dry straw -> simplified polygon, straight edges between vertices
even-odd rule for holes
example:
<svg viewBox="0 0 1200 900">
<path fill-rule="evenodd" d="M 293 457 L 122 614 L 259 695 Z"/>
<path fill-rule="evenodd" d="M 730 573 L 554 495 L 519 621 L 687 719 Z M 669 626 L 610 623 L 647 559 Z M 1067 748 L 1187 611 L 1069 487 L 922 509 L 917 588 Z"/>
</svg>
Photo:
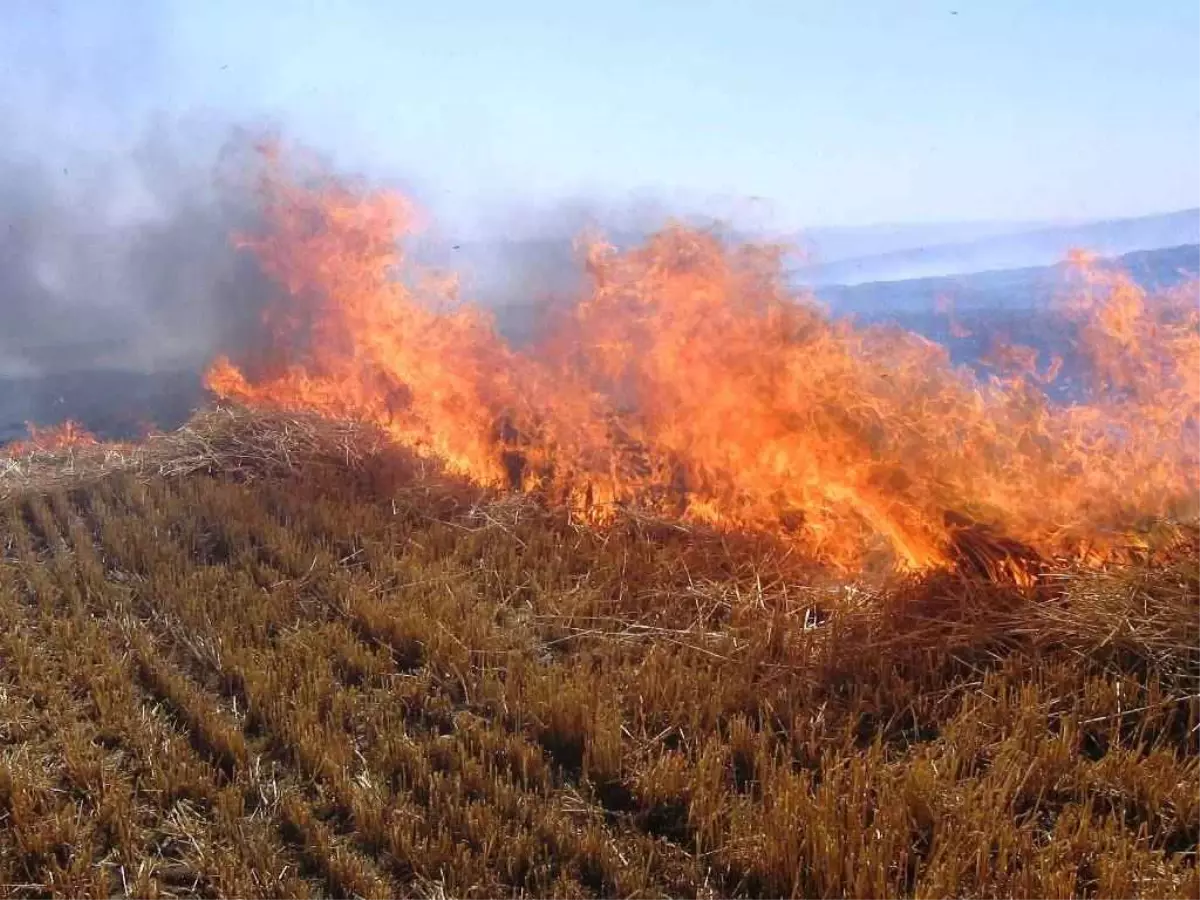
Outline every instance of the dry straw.
<svg viewBox="0 0 1200 900">
<path fill-rule="evenodd" d="M 240 407 L 220 406 L 200 412 L 174 432 L 156 433 L 139 443 L 84 443 L 56 449 L 30 448 L 19 454 L 0 458 L 0 499 L 78 486 L 118 472 L 144 476 L 180 477 L 200 472 L 248 479 L 293 471 L 296 466 L 339 462 L 348 467 L 359 464 L 368 455 L 378 449 L 381 438 L 369 428 L 350 421 L 338 421 L 311 415 L 252 412 Z"/>
</svg>

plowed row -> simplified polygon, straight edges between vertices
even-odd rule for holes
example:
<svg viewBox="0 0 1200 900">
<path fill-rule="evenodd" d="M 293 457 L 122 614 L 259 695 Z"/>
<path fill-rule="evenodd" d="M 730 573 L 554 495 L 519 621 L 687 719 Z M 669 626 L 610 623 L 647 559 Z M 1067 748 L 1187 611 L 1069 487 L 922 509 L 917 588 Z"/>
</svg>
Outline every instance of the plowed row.
<svg viewBox="0 0 1200 900">
<path fill-rule="evenodd" d="M 1196 659 L 1178 648 L 1196 629 L 1196 562 L 1189 558 L 1136 574 L 1073 577 L 1068 593 L 1131 623 L 1106 644 L 1021 628 L 1021 597 L 995 587 L 932 579 L 883 596 L 800 575 L 794 563 L 762 541 L 737 541 L 635 522 L 600 535 L 523 504 L 494 502 L 413 472 L 313 470 L 247 484 L 202 474 L 176 480 L 115 475 L 87 486 L 9 500 L 0 512 L 0 893 L 9 896 L 257 896 L 1196 895 L 1199 822 Z M 1156 645 L 1134 621 L 1162 603 L 1192 615 Z"/>
</svg>

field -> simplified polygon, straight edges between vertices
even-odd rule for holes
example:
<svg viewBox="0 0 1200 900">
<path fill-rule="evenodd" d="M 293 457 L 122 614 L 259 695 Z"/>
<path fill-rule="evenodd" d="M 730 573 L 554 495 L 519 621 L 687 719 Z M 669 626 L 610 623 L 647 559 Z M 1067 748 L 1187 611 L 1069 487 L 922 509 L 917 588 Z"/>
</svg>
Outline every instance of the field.
<svg viewBox="0 0 1200 900">
<path fill-rule="evenodd" d="M 1196 896 L 1200 889 L 1200 592 L 1194 530 L 1150 537 L 1141 559 L 1099 571 L 1057 567 L 1037 592 L 953 573 L 861 583 L 809 567 L 768 538 L 713 533 L 631 515 L 600 531 L 525 499 L 484 493 L 410 459 L 285 423 L 214 417 L 155 456 L 86 449 L 13 461 L 0 479 L 0 877 L 4 896 Z"/>
</svg>

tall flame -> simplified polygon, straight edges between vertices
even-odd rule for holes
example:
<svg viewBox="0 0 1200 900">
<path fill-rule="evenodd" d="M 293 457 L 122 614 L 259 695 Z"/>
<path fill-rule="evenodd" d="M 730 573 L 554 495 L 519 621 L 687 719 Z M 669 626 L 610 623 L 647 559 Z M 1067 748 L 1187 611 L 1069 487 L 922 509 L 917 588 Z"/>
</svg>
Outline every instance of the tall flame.
<svg viewBox="0 0 1200 900">
<path fill-rule="evenodd" d="M 1057 376 L 1056 362 L 1039 372 L 1037 354 L 1028 348 L 998 347 L 995 376 L 984 379 L 951 364 L 945 348 L 895 327 L 861 327 L 831 318 L 784 282 L 780 247 L 726 244 L 711 234 L 673 224 L 625 253 L 594 240 L 582 248 L 589 289 L 571 309 L 557 314 L 533 349 L 517 351 L 504 342 L 483 310 L 457 300 L 455 285 L 408 268 L 397 241 L 411 228 L 412 211 L 400 198 L 330 177 L 305 181 L 293 176 L 275 152 L 264 170 L 262 189 L 267 230 L 244 241 L 285 291 L 269 319 L 275 344 L 253 377 L 225 358 L 214 361 L 206 381 L 216 394 L 252 405 L 303 409 L 368 420 L 405 445 L 482 484 L 535 491 L 599 519 L 621 504 L 635 504 L 723 527 L 773 530 L 835 565 L 854 566 L 881 549 L 907 568 L 945 563 L 953 530 L 965 521 L 981 523 L 1046 554 L 1068 552 L 1146 517 L 1193 513 L 1198 487 L 1200 427 L 1200 325 L 1193 284 L 1151 296 L 1125 275 L 1074 257 L 1075 289 L 1061 306 L 1090 375 L 1085 402 L 1052 403 L 1043 387 Z"/>
</svg>

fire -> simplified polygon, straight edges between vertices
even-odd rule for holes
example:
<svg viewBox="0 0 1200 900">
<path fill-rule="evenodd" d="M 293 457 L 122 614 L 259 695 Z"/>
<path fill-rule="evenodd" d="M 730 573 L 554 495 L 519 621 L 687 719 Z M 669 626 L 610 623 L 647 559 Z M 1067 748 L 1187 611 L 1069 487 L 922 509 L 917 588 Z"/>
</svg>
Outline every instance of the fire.
<svg viewBox="0 0 1200 900">
<path fill-rule="evenodd" d="M 4 446 L 3 451 L 10 459 L 36 452 L 57 452 L 76 447 L 97 445 L 99 441 L 91 432 L 73 420 L 66 420 L 58 425 L 41 427 L 27 421 L 26 426 L 28 435 L 27 439 L 11 442 Z"/>
<path fill-rule="evenodd" d="M 266 231 L 244 241 L 284 291 L 269 318 L 274 344 L 250 373 L 224 358 L 213 362 L 206 381 L 215 394 L 251 405 L 307 410 L 371 421 L 398 442 L 481 484 L 535 492 L 601 521 L 626 504 L 727 528 L 771 530 L 832 564 L 851 567 L 882 551 L 908 569 L 947 563 L 964 522 L 975 522 L 1036 554 L 1079 553 L 1145 518 L 1194 512 L 1200 462 L 1200 331 L 1194 286 L 1150 297 L 1128 277 L 1076 258 L 1076 291 L 1061 305 L 1091 376 L 1085 401 L 1056 405 L 1043 390 L 1059 368 L 1027 348 L 1003 348 L 1001 370 L 987 380 L 951 363 L 944 347 L 893 327 L 859 327 L 826 316 L 812 298 L 786 286 L 779 247 L 726 244 L 712 234 L 673 224 L 627 252 L 592 240 L 582 248 L 589 289 L 571 308 L 545 323 L 545 334 L 532 349 L 517 351 L 505 343 L 484 310 L 459 301 L 455 284 L 424 275 L 406 263 L 399 241 L 411 228 L 413 212 L 399 197 L 333 178 L 299 180 L 272 154 L 262 178 Z"/>
</svg>

